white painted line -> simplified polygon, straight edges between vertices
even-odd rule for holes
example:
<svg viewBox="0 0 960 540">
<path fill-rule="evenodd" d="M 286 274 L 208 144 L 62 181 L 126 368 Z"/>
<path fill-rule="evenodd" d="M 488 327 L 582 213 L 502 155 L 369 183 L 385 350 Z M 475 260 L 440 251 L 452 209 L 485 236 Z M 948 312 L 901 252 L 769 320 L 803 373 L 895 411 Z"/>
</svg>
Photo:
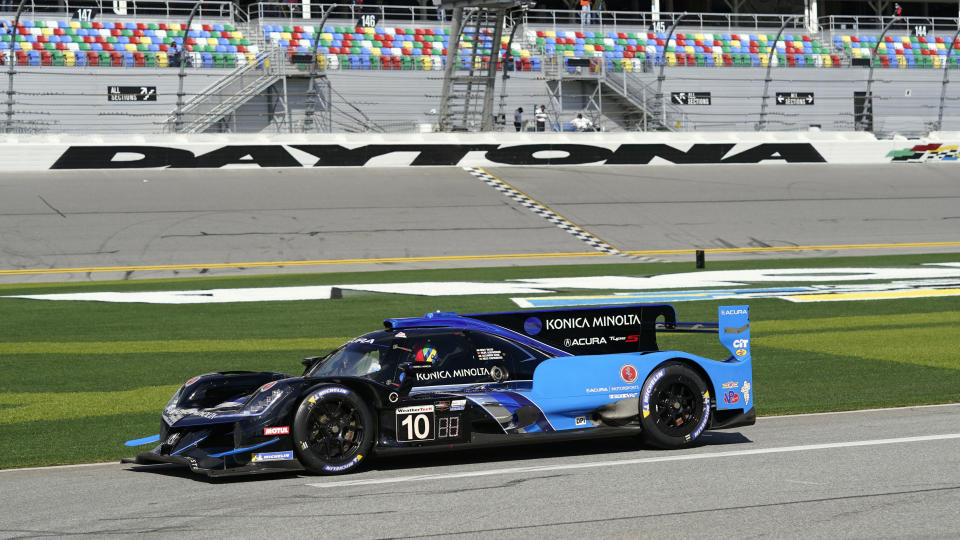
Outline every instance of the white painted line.
<svg viewBox="0 0 960 540">
<path fill-rule="evenodd" d="M 692 454 L 683 454 L 660 457 L 569 464 L 517 467 L 437 474 L 410 475 L 394 477 L 335 481 L 307 484 L 312 487 L 323 488 L 345 487 L 407 482 L 430 481 L 500 475 L 545 472 L 655 463 L 723 458 L 757 455 L 810 451 L 828 449 L 900 444 L 955 439 L 960 439 L 960 433 L 898 438 L 840 442 L 793 446 Z"/>
<path fill-rule="evenodd" d="M 120 465 L 120 461 L 112 461 L 108 462 L 89 463 L 81 464 L 62 465 L 52 466 L 30 467 L 21 468 L 0 469 L 0 473 L 20 472 L 29 471 L 54 470 L 78 468 L 111 465 Z"/>
</svg>

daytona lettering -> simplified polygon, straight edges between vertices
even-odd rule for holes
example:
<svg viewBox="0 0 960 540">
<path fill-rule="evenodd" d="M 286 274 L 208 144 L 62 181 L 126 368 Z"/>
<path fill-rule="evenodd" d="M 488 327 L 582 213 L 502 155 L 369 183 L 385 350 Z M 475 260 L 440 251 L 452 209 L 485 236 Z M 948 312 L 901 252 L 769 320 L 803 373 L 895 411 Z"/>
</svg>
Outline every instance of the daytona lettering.
<svg viewBox="0 0 960 540">
<path fill-rule="evenodd" d="M 219 168 L 231 165 L 255 165 L 261 167 L 326 167 L 367 166 L 371 160 L 399 152 L 386 162 L 378 160 L 382 166 L 451 166 L 493 163 L 507 165 L 574 165 L 581 164 L 642 165 L 658 159 L 677 164 L 759 163 L 765 161 L 796 163 L 827 162 L 811 143 L 762 143 L 728 156 L 736 144 L 730 143 L 693 144 L 685 151 L 666 144 L 621 144 L 613 148 L 576 144 L 532 144 L 509 146 L 493 144 L 405 144 L 383 145 L 375 144 L 349 148 L 339 145 L 227 145 L 199 155 L 187 149 L 159 146 L 72 146 L 66 149 L 50 168 L 57 169 L 202 168 Z M 297 160 L 289 149 L 307 153 L 317 159 L 313 162 Z M 566 156 L 542 158 L 537 154 L 563 152 Z M 471 152 L 482 154 L 482 159 L 464 160 Z M 136 159 L 116 159 L 130 154 L 141 156 Z"/>
</svg>

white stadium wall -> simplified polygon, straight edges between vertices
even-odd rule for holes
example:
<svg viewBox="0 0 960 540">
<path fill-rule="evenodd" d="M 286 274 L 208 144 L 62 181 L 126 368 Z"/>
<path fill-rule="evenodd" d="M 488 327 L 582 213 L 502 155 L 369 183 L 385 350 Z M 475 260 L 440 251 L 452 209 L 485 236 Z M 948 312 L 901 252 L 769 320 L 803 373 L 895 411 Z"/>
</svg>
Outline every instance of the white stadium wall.
<svg viewBox="0 0 960 540">
<path fill-rule="evenodd" d="M 956 161 L 960 132 L 936 132 L 922 139 L 878 139 L 866 132 L 809 132 L 695 133 L 435 133 L 409 134 L 211 135 L 57 136 L 21 135 L 0 138 L 0 162 L 6 172 L 26 171 L 185 168 L 328 167 L 491 166 L 749 164 L 773 165 L 789 163 L 872 164 L 898 162 Z"/>
</svg>

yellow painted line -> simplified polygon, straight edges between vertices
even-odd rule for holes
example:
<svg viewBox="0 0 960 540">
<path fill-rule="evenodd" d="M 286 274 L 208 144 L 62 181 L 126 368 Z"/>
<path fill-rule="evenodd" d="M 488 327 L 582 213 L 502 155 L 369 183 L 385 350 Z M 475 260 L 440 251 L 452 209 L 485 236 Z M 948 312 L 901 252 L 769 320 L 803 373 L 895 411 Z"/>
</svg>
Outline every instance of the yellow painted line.
<svg viewBox="0 0 960 540">
<path fill-rule="evenodd" d="M 0 269 L 0 275 L 21 275 L 145 271 L 168 270 L 194 270 L 220 268 L 242 268 L 297 266 L 314 266 L 424 262 L 452 262 L 558 258 L 610 257 L 617 256 L 601 252 L 563 252 L 559 253 L 538 253 L 405 257 L 287 261 L 269 261 L 224 263 L 95 267 L 16 269 Z M 876 249 L 893 249 L 939 247 L 960 247 L 960 242 L 926 242 L 924 243 L 900 243 L 755 247 L 733 248 L 704 248 L 705 253 L 744 253 Z M 663 250 L 621 251 L 626 254 L 639 255 L 694 254 L 698 249 Z"/>
<path fill-rule="evenodd" d="M 882 291 L 828 294 L 800 295 L 789 296 L 784 298 L 797 302 L 841 301 L 846 300 L 871 300 L 894 299 L 951 296 L 960 296 L 960 288 L 952 289 L 920 289 L 896 291 Z"/>
<path fill-rule="evenodd" d="M 756 247 L 728 248 L 718 248 L 702 249 L 707 253 L 735 253 L 768 252 L 812 251 L 835 250 L 880 249 L 897 249 L 925 247 L 960 247 L 960 242 L 951 241 L 949 242 L 896 243 L 858 244 L 830 245 L 784 246 Z M 680 249 L 678 250 L 634 251 L 623 251 L 629 254 L 679 254 L 694 253 L 697 249 Z"/>
</svg>

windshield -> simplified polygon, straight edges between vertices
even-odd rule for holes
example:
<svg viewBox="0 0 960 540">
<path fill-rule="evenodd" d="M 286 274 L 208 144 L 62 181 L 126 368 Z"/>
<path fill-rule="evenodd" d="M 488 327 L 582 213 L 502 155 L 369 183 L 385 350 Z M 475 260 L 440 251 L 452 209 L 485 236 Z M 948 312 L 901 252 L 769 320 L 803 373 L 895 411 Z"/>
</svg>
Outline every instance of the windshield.
<svg viewBox="0 0 960 540">
<path fill-rule="evenodd" d="M 394 343 L 395 336 L 390 332 L 381 331 L 365 335 L 354 339 L 332 353 L 308 370 L 306 376 L 352 376 L 368 378 L 386 384 L 392 383 L 396 372 L 398 353 L 398 348 Z"/>
</svg>

